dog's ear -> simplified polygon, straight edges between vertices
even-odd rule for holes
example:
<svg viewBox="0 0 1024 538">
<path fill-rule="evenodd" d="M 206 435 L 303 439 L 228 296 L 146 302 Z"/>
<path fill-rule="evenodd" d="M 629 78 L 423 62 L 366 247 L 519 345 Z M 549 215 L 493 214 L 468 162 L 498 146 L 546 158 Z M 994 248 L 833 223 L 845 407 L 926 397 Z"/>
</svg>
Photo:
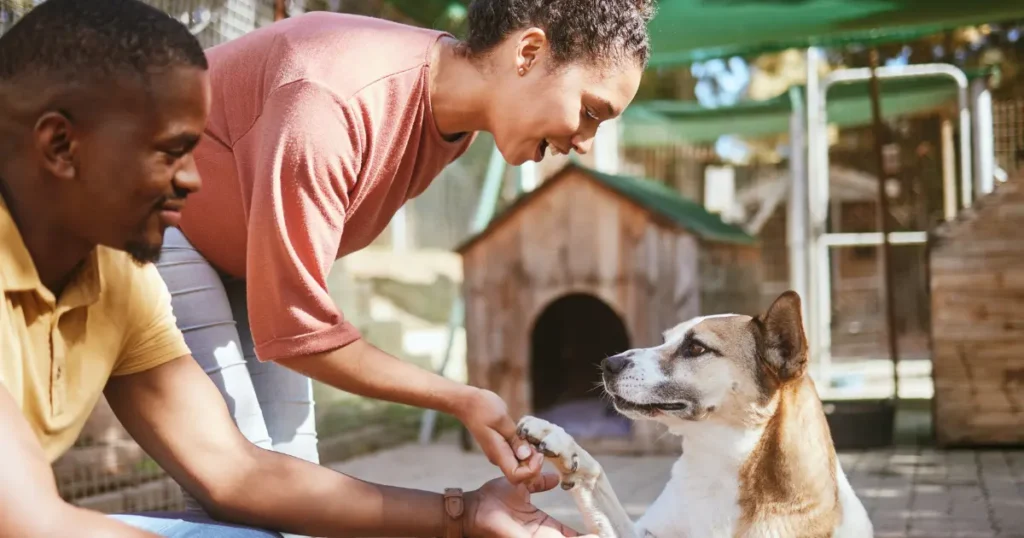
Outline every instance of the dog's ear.
<svg viewBox="0 0 1024 538">
<path fill-rule="evenodd" d="M 800 296 L 795 292 L 787 291 L 777 298 L 760 320 L 764 328 L 764 351 L 765 359 L 781 381 L 786 381 L 798 378 L 805 372 L 808 360 L 808 347 L 802 321 Z"/>
</svg>

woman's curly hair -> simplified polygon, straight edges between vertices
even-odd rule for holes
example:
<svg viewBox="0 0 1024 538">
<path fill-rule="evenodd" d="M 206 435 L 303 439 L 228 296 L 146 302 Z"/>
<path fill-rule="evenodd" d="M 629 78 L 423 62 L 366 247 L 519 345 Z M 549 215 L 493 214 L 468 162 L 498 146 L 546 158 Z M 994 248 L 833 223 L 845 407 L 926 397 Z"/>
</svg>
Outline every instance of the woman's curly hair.
<svg viewBox="0 0 1024 538">
<path fill-rule="evenodd" d="M 649 56 L 647 25 L 654 13 L 654 0 L 473 0 L 468 9 L 468 32 L 465 43 L 471 56 L 488 53 L 514 31 L 535 27 L 544 30 L 550 43 L 553 58 L 557 65 L 575 62 L 605 63 L 626 60 L 633 60 L 642 67 L 646 67 Z"/>
</svg>

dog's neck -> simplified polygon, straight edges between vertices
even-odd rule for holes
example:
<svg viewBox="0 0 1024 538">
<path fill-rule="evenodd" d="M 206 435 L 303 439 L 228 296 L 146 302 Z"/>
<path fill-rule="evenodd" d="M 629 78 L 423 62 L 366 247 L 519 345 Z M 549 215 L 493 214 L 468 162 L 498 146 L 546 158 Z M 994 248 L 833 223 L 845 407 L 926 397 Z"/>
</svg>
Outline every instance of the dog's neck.
<svg viewBox="0 0 1024 538">
<path fill-rule="evenodd" d="M 705 421 L 693 422 L 671 428 L 671 432 L 683 437 L 683 461 L 688 468 L 738 482 L 740 504 L 750 511 L 761 505 L 791 506 L 795 509 L 807 508 L 808 491 L 825 499 L 825 506 L 815 507 L 815 511 L 828 511 L 834 508 L 830 503 L 839 501 L 827 491 L 837 491 L 835 472 L 836 456 L 820 402 L 810 380 L 804 379 L 779 391 L 773 404 L 775 410 L 761 425 L 746 427 Z"/>
<path fill-rule="evenodd" d="M 759 441 L 739 471 L 740 493 L 738 501 L 746 524 L 782 517 L 811 536 L 826 535 L 840 522 L 842 509 L 839 498 L 836 455 L 820 400 L 810 379 L 805 377 L 790 385 L 782 387 L 777 395 L 776 410 L 765 425 Z"/>
<path fill-rule="evenodd" d="M 682 457 L 688 464 L 700 469 L 713 470 L 717 473 L 726 473 L 736 475 L 758 445 L 763 434 L 763 428 L 743 428 L 725 424 L 709 422 L 692 422 L 670 428 L 671 433 L 682 437 L 683 452 Z"/>
<path fill-rule="evenodd" d="M 797 490 L 808 487 L 822 487 L 830 483 L 834 486 L 834 471 L 836 455 L 820 400 L 810 379 L 805 377 L 790 386 L 783 387 L 776 396 L 775 411 L 761 429 L 762 433 L 757 445 L 743 466 L 748 473 L 769 473 L 783 482 L 778 485 Z"/>
</svg>

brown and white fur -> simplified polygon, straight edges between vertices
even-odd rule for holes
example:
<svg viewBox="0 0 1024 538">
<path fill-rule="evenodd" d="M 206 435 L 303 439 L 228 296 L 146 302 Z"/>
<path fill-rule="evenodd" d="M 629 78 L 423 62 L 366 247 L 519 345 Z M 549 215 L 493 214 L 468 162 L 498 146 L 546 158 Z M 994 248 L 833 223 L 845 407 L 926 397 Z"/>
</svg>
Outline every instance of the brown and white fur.
<svg viewBox="0 0 1024 538">
<path fill-rule="evenodd" d="M 870 538 L 874 532 L 866 511 L 850 485 L 837 458 L 819 397 L 807 372 L 807 349 L 797 293 L 786 292 L 759 318 L 729 314 L 691 319 L 666 332 L 662 346 L 627 351 L 602 362 L 604 388 L 620 412 L 635 420 L 656 420 L 683 439 L 683 454 L 674 465 L 668 485 L 636 524 L 621 506 L 600 465 L 560 427 L 529 415 L 519 422 L 519 436 L 529 441 L 554 462 L 561 475 L 563 489 L 570 489 L 590 531 L 604 538 Z"/>
</svg>

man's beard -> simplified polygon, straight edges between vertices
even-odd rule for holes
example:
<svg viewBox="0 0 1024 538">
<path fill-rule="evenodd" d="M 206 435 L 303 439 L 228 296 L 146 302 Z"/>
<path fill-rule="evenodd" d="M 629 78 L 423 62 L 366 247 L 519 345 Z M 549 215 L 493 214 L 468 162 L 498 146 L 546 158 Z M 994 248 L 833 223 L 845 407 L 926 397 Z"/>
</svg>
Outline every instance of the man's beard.
<svg viewBox="0 0 1024 538">
<path fill-rule="evenodd" d="M 158 244 L 154 245 L 139 241 L 131 241 L 125 246 L 125 250 L 136 264 L 143 266 L 158 261 L 160 257 L 162 249 L 162 244 Z"/>
<path fill-rule="evenodd" d="M 167 229 L 161 228 L 161 241 L 154 245 L 139 239 L 130 240 L 125 244 L 124 249 L 137 265 L 144 266 L 158 261 L 162 251 L 162 241 Z M 169 199 L 165 196 L 160 198 L 154 206 L 154 212 L 159 211 L 160 207 Z M 146 237 L 145 229 L 146 223 L 144 220 L 140 228 L 139 237 Z"/>
</svg>

